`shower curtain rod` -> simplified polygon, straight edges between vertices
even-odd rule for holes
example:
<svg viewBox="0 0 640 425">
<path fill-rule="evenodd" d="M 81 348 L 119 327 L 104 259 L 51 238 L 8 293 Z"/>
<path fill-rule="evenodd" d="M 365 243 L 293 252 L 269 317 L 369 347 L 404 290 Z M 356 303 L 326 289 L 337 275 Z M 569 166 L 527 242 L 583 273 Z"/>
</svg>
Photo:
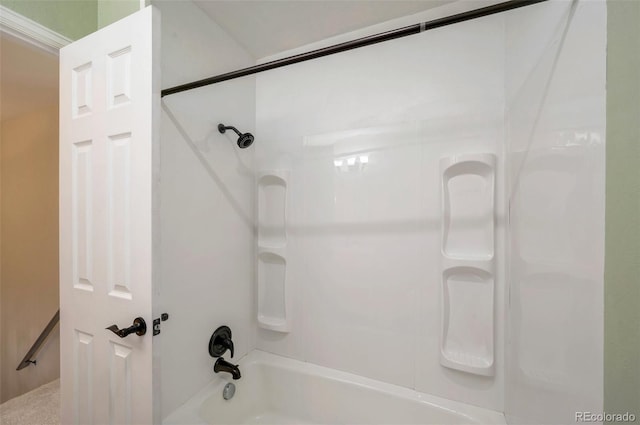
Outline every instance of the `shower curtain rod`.
<svg viewBox="0 0 640 425">
<path fill-rule="evenodd" d="M 265 71 L 290 65 L 346 51 L 371 45 L 398 38 L 421 33 L 425 31 L 507 11 L 547 1 L 548 0 L 510 0 L 505 2 L 465 12 L 380 33 L 349 41 L 304 53 L 245 68 L 192 82 L 161 90 L 161 97 L 178 93 L 254 74 Z"/>
</svg>

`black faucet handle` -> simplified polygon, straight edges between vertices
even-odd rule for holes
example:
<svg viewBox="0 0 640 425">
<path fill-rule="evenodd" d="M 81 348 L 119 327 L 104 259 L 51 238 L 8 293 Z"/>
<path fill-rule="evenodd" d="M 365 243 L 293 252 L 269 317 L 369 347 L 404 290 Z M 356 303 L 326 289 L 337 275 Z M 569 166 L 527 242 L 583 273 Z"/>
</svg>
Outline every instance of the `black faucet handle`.
<svg viewBox="0 0 640 425">
<path fill-rule="evenodd" d="M 213 357 L 221 357 L 229 349 L 232 359 L 234 355 L 234 345 L 232 339 L 232 334 L 230 328 L 226 326 L 221 326 L 214 332 L 210 339 L 209 344 L 209 354 Z"/>
<path fill-rule="evenodd" d="M 230 339 L 224 339 L 219 343 L 228 349 L 230 352 L 230 357 L 233 358 L 234 356 L 234 344 L 232 340 Z"/>
</svg>

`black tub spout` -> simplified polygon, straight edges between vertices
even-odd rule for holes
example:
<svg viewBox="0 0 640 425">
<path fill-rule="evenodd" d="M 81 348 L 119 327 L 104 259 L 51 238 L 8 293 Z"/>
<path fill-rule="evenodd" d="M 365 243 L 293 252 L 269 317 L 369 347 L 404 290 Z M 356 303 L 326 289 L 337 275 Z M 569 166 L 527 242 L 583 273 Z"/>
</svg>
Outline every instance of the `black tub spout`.
<svg viewBox="0 0 640 425">
<path fill-rule="evenodd" d="M 231 374 L 233 379 L 237 380 L 241 378 L 241 374 L 238 365 L 234 365 L 228 362 L 221 357 L 215 362 L 214 367 L 214 372 L 217 373 L 222 372 L 226 372 Z"/>
</svg>

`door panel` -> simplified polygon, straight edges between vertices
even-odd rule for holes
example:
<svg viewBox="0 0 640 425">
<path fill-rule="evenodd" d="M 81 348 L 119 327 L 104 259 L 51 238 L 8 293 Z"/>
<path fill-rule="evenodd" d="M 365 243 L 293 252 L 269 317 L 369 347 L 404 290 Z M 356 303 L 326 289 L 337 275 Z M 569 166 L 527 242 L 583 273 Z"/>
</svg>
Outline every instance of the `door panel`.
<svg viewBox="0 0 640 425">
<path fill-rule="evenodd" d="M 61 396 L 61 423 L 66 424 L 153 424 L 152 325 L 153 264 L 152 257 L 153 222 L 152 218 L 153 160 L 157 148 L 154 116 L 159 104 L 158 68 L 153 39 L 160 18 L 151 6 L 63 48 L 60 54 L 60 212 Z M 136 316 L 146 320 L 147 332 L 142 337 L 134 334 L 121 338 L 105 328 L 114 324 L 121 329 L 131 326 Z"/>
</svg>

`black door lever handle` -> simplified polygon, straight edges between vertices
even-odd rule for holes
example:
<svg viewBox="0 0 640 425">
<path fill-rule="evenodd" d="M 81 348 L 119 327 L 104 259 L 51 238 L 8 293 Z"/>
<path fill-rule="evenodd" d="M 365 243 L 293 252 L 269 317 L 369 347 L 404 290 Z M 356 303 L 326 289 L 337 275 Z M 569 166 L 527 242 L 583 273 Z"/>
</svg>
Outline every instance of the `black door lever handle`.
<svg viewBox="0 0 640 425">
<path fill-rule="evenodd" d="M 135 333 L 140 336 L 145 335 L 147 327 L 146 328 L 146 323 L 142 317 L 135 318 L 132 326 L 123 329 L 119 329 L 117 325 L 112 325 L 106 328 L 106 329 L 111 331 L 117 335 L 121 338 L 125 337 L 132 333 Z"/>
</svg>

